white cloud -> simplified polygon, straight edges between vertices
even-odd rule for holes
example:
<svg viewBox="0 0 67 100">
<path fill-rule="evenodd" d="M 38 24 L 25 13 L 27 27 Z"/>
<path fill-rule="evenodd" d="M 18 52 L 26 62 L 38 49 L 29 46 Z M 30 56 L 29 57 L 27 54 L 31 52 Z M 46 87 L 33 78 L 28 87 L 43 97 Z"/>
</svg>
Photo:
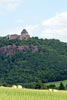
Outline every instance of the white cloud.
<svg viewBox="0 0 67 100">
<path fill-rule="evenodd" d="M 12 34 L 20 34 L 23 29 L 23 27 L 19 26 L 21 27 L 12 28 L 14 29 L 9 29 L 7 32 L 7 34 L 11 35 Z"/>
<path fill-rule="evenodd" d="M 54 38 L 61 39 L 62 41 L 62 38 L 64 42 L 65 40 L 64 40 L 67 35 L 67 12 L 64 13 L 58 14 L 56 16 L 44 21 L 43 20 L 42 27 L 43 25 L 43 30 L 41 36 L 41 37 L 48 38 Z M 67 41 L 67 40 L 66 40 L 66 41 Z"/>
<path fill-rule="evenodd" d="M 0 32 L 0 36 L 3 36 L 15 34 L 20 34 L 23 28 L 23 27 L 20 26 L 20 27 L 9 28 L 5 29 Z"/>
<path fill-rule="evenodd" d="M 14 28 L 11 29 L 11 28 L 5 30 L 1 32 L 2 33 L 4 33 L 0 35 L 4 36 L 14 34 L 20 34 L 23 29 L 26 29 L 31 37 L 34 36 L 38 36 L 37 32 L 38 33 L 37 31 L 39 31 L 39 26 L 37 25 L 31 25 L 23 27 L 21 26 Z M 4 32 L 5 31 L 5 34 Z"/>
<path fill-rule="evenodd" d="M 26 28 L 31 36 L 37 36 L 36 31 L 37 33 L 37 29 L 39 32 L 39 25 L 29 25 L 31 26 L 27 26 Z"/>
<path fill-rule="evenodd" d="M 0 8 L 8 11 L 12 11 L 16 9 L 20 4 L 23 0 L 0 0 Z"/>
<path fill-rule="evenodd" d="M 26 28 L 30 35 L 31 36 L 38 36 L 40 38 L 46 38 L 51 39 L 49 38 L 53 39 L 51 38 L 60 39 L 62 41 L 63 41 L 67 42 L 67 12 L 63 13 L 61 13 L 56 15 L 56 16 L 42 22 L 42 24 L 38 25 L 31 25 L 23 27 L 22 26 L 21 24 L 19 27 L 12 29 L 11 29 L 7 31 L 5 31 L 6 33 L 13 34 L 20 34 L 23 28 Z M 16 22 L 20 23 L 23 23 L 23 20 L 19 20 Z"/>
</svg>

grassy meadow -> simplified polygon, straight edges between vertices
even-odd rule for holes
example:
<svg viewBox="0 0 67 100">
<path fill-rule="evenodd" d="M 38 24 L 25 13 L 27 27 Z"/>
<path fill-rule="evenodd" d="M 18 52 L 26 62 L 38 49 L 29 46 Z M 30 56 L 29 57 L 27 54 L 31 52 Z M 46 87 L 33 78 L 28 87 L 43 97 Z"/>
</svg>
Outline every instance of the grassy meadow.
<svg viewBox="0 0 67 100">
<path fill-rule="evenodd" d="M 25 89 L 20 89 L 6 88 L 0 88 L 0 100 L 67 100 L 67 92 L 65 91 L 49 92 L 48 90 L 39 90 Z"/>
</svg>

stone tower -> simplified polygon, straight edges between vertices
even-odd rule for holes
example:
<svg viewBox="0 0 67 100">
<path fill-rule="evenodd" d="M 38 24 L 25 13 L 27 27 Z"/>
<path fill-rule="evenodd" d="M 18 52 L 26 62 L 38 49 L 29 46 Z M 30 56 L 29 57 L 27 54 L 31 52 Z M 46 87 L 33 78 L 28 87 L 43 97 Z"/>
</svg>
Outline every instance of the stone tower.
<svg viewBox="0 0 67 100">
<path fill-rule="evenodd" d="M 23 29 L 21 33 L 21 35 L 23 35 L 27 34 L 28 36 L 28 33 L 26 29 Z"/>
<path fill-rule="evenodd" d="M 10 35 L 9 38 L 11 40 L 17 39 L 20 40 L 27 40 L 31 37 L 30 36 L 27 31 L 26 29 L 23 29 L 21 33 L 21 35 L 13 34 L 15 35 Z"/>
<path fill-rule="evenodd" d="M 26 29 L 23 29 L 20 36 L 20 40 L 27 40 L 31 37 L 30 36 L 27 31 Z"/>
</svg>

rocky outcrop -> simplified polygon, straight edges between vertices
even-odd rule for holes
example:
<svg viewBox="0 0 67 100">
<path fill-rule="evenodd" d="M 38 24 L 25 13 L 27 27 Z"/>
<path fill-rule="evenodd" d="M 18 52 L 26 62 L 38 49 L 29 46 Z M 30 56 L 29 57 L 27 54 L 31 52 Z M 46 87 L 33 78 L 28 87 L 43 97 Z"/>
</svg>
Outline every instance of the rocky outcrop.
<svg viewBox="0 0 67 100">
<path fill-rule="evenodd" d="M 15 53 L 20 51 L 23 52 L 29 52 L 27 51 L 37 52 L 38 51 L 38 47 L 33 45 L 29 46 L 25 45 L 19 46 L 13 45 L 9 45 L 7 46 L 1 47 L 0 50 L 0 54 L 5 53 L 6 55 L 7 56 L 15 54 Z"/>
</svg>

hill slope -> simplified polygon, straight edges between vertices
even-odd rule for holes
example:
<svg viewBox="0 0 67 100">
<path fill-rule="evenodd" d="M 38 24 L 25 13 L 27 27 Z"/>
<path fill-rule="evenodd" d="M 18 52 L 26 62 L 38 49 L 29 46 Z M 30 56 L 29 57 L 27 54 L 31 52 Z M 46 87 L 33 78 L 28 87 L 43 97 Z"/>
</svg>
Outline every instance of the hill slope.
<svg viewBox="0 0 67 100">
<path fill-rule="evenodd" d="M 54 85 L 55 83 L 56 87 L 59 87 L 60 83 L 62 82 L 65 87 L 67 84 L 67 80 L 65 80 L 61 81 L 53 82 L 45 83 L 45 85 Z"/>
<path fill-rule="evenodd" d="M 36 38 L 38 37 L 33 38 L 35 37 L 29 39 L 29 40 L 26 41 L 22 40 L 24 41 L 18 40 L 10 40 L 6 37 L 0 37 L 0 85 L 7 85 L 18 84 L 22 84 L 23 86 L 30 87 L 34 88 L 37 81 L 38 82 L 40 80 L 44 83 L 48 82 L 59 81 L 67 79 L 67 44 L 59 41 L 60 40 L 53 40 L 55 39 L 50 40 L 46 39 L 45 40 L 41 39 Z M 22 48 L 18 50 L 19 47 L 23 47 Z"/>
</svg>

